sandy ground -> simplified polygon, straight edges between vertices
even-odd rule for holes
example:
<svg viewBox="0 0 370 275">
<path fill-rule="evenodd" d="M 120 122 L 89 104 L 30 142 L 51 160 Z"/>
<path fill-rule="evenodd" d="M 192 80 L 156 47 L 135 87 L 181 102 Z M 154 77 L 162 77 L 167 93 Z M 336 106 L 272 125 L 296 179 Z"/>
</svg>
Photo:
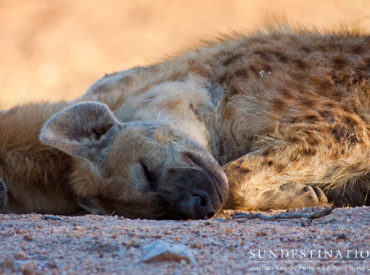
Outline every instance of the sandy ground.
<svg viewBox="0 0 370 275">
<path fill-rule="evenodd" d="M 303 219 L 280 220 L 272 221 L 236 219 L 230 218 L 230 212 L 211 220 L 185 221 L 176 221 L 132 220 L 114 216 L 58 216 L 56 220 L 47 216 L 35 214 L 23 215 L 0 215 L 0 273 L 47 274 L 92 274 L 96 273 L 143 274 L 244 274 L 258 272 L 273 274 L 281 272 L 315 274 L 368 274 L 370 270 L 370 207 L 333 209 L 332 214 L 310 221 Z M 146 251 L 142 248 L 156 240 L 160 240 L 174 244 L 183 244 L 193 253 L 196 263 L 170 261 L 147 263 L 143 261 Z"/>
</svg>

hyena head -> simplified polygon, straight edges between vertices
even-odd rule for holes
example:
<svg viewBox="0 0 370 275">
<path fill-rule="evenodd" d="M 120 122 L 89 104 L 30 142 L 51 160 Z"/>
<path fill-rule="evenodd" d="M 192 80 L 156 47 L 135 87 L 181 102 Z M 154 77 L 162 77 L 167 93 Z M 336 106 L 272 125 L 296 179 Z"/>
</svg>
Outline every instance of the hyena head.
<svg viewBox="0 0 370 275">
<path fill-rule="evenodd" d="M 218 163 L 207 150 L 184 134 L 169 125 L 154 121 L 136 121 L 125 123 L 119 122 L 105 104 L 87 102 L 72 106 L 51 117 L 41 130 L 40 139 L 42 143 L 56 148 L 74 157 L 74 164 L 70 182 L 79 199 L 80 205 L 91 212 L 109 214 L 116 214 L 132 218 L 190 218 L 199 219 L 208 218 L 221 209 L 228 196 L 228 186 L 226 177 Z"/>
</svg>

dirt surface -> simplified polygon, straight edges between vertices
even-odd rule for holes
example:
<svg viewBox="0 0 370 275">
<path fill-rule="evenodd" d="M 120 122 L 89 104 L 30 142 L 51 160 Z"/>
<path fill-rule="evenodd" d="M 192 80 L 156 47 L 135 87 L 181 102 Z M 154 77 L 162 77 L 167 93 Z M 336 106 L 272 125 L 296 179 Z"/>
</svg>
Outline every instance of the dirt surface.
<svg viewBox="0 0 370 275">
<path fill-rule="evenodd" d="M 312 220 L 301 218 L 297 219 L 268 221 L 258 219 L 248 220 L 241 218 L 232 218 L 233 212 L 225 212 L 212 220 L 184 221 L 131 220 L 115 216 L 99 216 L 95 215 L 77 216 L 48 216 L 36 214 L 20 215 L 0 215 L 0 273 L 47 274 L 90 274 L 94 273 L 145 274 L 243 274 L 257 272 L 272 274 L 285 271 L 289 273 L 328 274 L 368 274 L 370 270 L 370 207 L 334 209 L 330 215 Z M 169 243 L 186 245 L 194 256 L 196 263 L 169 261 L 147 263 L 143 261 L 146 251 L 142 248 L 158 239 Z M 271 215 L 278 211 L 265 213 Z"/>
</svg>

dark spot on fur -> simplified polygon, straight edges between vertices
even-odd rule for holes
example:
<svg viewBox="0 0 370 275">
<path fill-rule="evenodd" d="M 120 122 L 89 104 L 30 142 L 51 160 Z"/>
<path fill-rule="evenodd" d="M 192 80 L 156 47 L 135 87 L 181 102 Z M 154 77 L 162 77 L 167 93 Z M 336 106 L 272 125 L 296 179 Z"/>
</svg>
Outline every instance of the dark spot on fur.
<svg viewBox="0 0 370 275">
<path fill-rule="evenodd" d="M 234 76 L 242 78 L 246 78 L 248 77 L 248 73 L 246 69 L 244 68 L 240 68 L 242 69 L 238 69 L 234 72 Z"/>
<path fill-rule="evenodd" d="M 242 166 L 244 162 L 244 160 L 242 159 L 238 160 L 237 160 L 236 164 L 240 166 Z"/>
<path fill-rule="evenodd" d="M 249 173 L 250 171 L 251 170 L 245 167 L 239 167 L 239 172 L 245 174 Z"/>
<path fill-rule="evenodd" d="M 293 98 L 293 94 L 286 88 L 284 87 L 280 89 L 280 91 L 284 97 L 289 99 Z"/>
<path fill-rule="evenodd" d="M 266 52 L 262 50 L 255 50 L 254 53 L 258 55 L 264 59 L 266 61 L 267 61 L 271 58 L 266 54 Z"/>
<path fill-rule="evenodd" d="M 292 117 L 294 118 L 291 118 L 287 121 L 292 124 L 293 124 L 297 122 L 298 118 L 296 117 Z"/>
<path fill-rule="evenodd" d="M 352 111 L 348 108 L 348 107 L 344 105 L 343 107 L 342 107 L 344 111 L 348 113 Z"/>
<path fill-rule="evenodd" d="M 253 65 L 253 64 L 249 66 L 249 70 L 252 72 L 256 75 L 258 75 L 258 70 L 255 65 Z"/>
<path fill-rule="evenodd" d="M 346 135 L 346 139 L 349 143 L 350 147 L 352 145 L 354 145 L 358 143 L 362 143 L 362 140 L 359 138 L 358 137 L 354 129 L 355 128 L 349 128 L 347 131 Z"/>
<path fill-rule="evenodd" d="M 281 164 L 277 164 L 275 167 L 276 172 L 280 173 L 287 167 L 285 165 Z"/>
<path fill-rule="evenodd" d="M 210 67 L 206 65 L 202 64 L 198 62 L 190 62 L 190 67 L 189 69 L 195 74 L 197 74 L 204 77 L 211 77 L 212 75 L 212 71 Z M 176 79 L 180 78 L 184 79 L 182 74 L 180 73 L 179 72 L 179 77 L 176 76 L 172 78 Z"/>
<path fill-rule="evenodd" d="M 230 65 L 231 64 L 243 56 L 242 55 L 241 53 L 236 53 L 238 54 L 234 54 L 230 56 L 229 56 L 223 61 L 223 65 L 226 66 Z"/>
<path fill-rule="evenodd" d="M 270 167 L 273 165 L 273 161 L 269 160 L 267 163 L 267 166 Z"/>
<path fill-rule="evenodd" d="M 271 153 L 271 149 L 266 149 L 262 154 L 264 157 L 269 156 Z"/>
<path fill-rule="evenodd" d="M 319 144 L 319 140 L 314 137 L 315 136 L 311 136 L 306 139 L 306 140 L 309 145 L 314 146 L 318 145 Z"/>
<path fill-rule="evenodd" d="M 299 156 L 294 154 L 295 155 L 290 155 L 289 158 L 291 162 L 295 162 L 299 160 Z"/>
<path fill-rule="evenodd" d="M 307 115 L 303 118 L 306 120 L 311 122 L 315 122 L 320 120 L 318 116 L 317 115 L 309 114 L 311 115 Z"/>
<path fill-rule="evenodd" d="M 350 136 L 349 139 L 350 145 L 353 145 L 358 143 L 362 143 L 362 140 L 357 138 L 358 137 L 354 134 Z"/>
<path fill-rule="evenodd" d="M 326 106 L 326 107 L 330 108 L 334 107 L 334 104 L 330 102 L 325 104 Z"/>
<path fill-rule="evenodd" d="M 356 54 L 361 54 L 366 52 L 366 50 L 368 50 L 369 45 L 368 45 L 365 43 L 361 43 L 353 45 L 350 49 L 351 53 Z"/>
<path fill-rule="evenodd" d="M 332 150 L 332 144 L 328 144 L 327 148 L 330 150 L 331 148 Z"/>
<path fill-rule="evenodd" d="M 341 126 L 336 125 L 332 130 L 331 134 L 335 137 L 336 141 L 340 143 L 340 142 L 344 140 L 345 136 L 345 128 Z"/>
<path fill-rule="evenodd" d="M 217 78 L 217 82 L 221 84 L 228 85 L 230 83 L 231 79 L 230 75 L 227 73 L 225 73 L 223 74 Z"/>
<path fill-rule="evenodd" d="M 332 60 L 334 69 L 339 70 L 343 69 L 347 64 L 348 63 L 347 59 L 343 58 L 345 57 L 339 56 L 335 56 Z"/>
<path fill-rule="evenodd" d="M 233 86 L 232 84 L 230 88 L 229 92 L 230 91 L 228 95 L 231 96 L 238 95 L 236 94 L 241 94 L 243 92 L 240 88 L 239 85 L 235 84 Z"/>
<path fill-rule="evenodd" d="M 306 63 L 300 59 L 295 59 L 293 62 L 297 68 L 300 68 L 298 69 L 304 70 L 308 67 Z"/>
<path fill-rule="evenodd" d="M 311 148 L 306 148 L 304 149 L 303 149 L 302 153 L 307 156 L 314 156 L 316 154 L 316 150 L 315 150 Z"/>
<path fill-rule="evenodd" d="M 345 116 L 344 119 L 348 126 L 353 127 L 358 125 L 358 124 L 354 119 L 349 116 Z"/>
<path fill-rule="evenodd" d="M 343 156 L 345 154 L 345 150 L 344 149 L 340 149 L 342 150 L 340 151 Z"/>
<path fill-rule="evenodd" d="M 276 98 L 272 101 L 271 107 L 272 105 L 272 111 L 280 111 L 284 110 L 285 106 L 285 104 L 283 100 Z"/>
<path fill-rule="evenodd" d="M 295 136 L 289 136 L 287 139 L 288 142 L 296 143 L 299 142 L 299 138 Z"/>
<path fill-rule="evenodd" d="M 334 159 L 338 159 L 339 155 L 339 151 L 338 148 L 333 148 L 330 153 L 331 153 L 331 158 Z"/>
<path fill-rule="evenodd" d="M 319 111 L 320 116 L 327 122 L 332 123 L 336 120 L 335 119 L 333 115 L 330 111 L 325 110 L 323 111 Z"/>
<path fill-rule="evenodd" d="M 262 67 L 265 72 L 270 73 L 272 72 L 272 67 L 268 64 L 263 64 Z"/>
<path fill-rule="evenodd" d="M 326 90 L 330 90 L 333 86 L 332 82 L 330 80 L 326 79 L 327 80 L 321 80 L 323 81 L 319 82 L 319 86 L 318 87 L 323 90 L 325 91 Z"/>
<path fill-rule="evenodd" d="M 272 51 L 271 54 L 277 57 L 279 61 L 284 62 L 282 63 L 287 63 L 289 59 L 287 56 L 280 52 L 276 51 Z"/>
</svg>

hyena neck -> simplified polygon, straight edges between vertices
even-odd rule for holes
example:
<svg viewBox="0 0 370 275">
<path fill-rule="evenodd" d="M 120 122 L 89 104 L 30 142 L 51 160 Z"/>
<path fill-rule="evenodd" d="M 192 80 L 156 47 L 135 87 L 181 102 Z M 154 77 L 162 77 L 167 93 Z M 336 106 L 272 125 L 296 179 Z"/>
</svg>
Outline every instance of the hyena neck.
<svg viewBox="0 0 370 275">
<path fill-rule="evenodd" d="M 114 111 L 118 119 L 123 122 L 135 121 L 139 120 L 146 121 L 157 121 L 161 123 L 168 124 L 173 128 L 187 135 L 212 152 L 212 144 L 213 136 L 216 132 L 217 123 L 215 119 L 217 116 L 222 95 L 222 89 L 215 86 L 207 79 L 191 73 L 181 78 L 161 82 L 151 86 L 146 89 L 135 92 L 127 93 L 124 102 L 118 109 Z"/>
</svg>

